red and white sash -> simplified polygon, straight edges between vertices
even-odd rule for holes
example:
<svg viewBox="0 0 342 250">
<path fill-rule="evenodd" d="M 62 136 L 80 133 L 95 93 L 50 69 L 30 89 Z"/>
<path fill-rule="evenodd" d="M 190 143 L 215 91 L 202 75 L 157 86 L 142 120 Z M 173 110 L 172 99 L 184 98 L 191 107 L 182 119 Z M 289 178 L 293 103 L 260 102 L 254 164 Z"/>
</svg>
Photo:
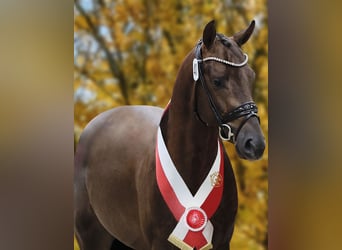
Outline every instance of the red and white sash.
<svg viewBox="0 0 342 250">
<path fill-rule="evenodd" d="M 221 201 L 223 189 L 224 161 L 222 146 L 218 140 L 217 154 L 213 164 L 206 178 L 194 197 L 178 172 L 169 154 L 164 141 L 161 131 L 159 126 L 158 131 L 156 153 L 156 176 L 159 189 L 165 201 L 178 223 L 170 235 L 168 239 L 171 243 L 181 249 L 191 249 L 203 250 L 212 249 L 212 237 L 214 229 L 210 219 L 217 209 Z"/>
</svg>

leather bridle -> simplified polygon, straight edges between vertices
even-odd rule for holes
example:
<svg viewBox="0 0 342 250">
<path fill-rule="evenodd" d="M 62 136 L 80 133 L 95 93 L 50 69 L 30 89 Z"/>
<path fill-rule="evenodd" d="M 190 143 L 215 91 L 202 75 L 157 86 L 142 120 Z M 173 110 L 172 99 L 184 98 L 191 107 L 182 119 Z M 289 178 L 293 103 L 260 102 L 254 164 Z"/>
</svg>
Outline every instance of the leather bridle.
<svg viewBox="0 0 342 250">
<path fill-rule="evenodd" d="M 198 112 L 197 103 L 197 99 L 196 90 L 199 82 L 204 90 L 208 98 L 209 103 L 212 110 L 219 125 L 219 135 L 222 139 L 230 142 L 235 143 L 237 137 L 241 129 L 245 124 L 251 117 L 257 117 L 260 124 L 259 116 L 257 114 L 258 110 L 256 105 L 253 101 L 244 103 L 225 114 L 221 115 L 217 107 L 205 81 L 203 74 L 203 62 L 213 60 L 218 62 L 223 63 L 232 67 L 242 67 L 247 64 L 248 58 L 247 54 L 244 54 L 245 58 L 244 62 L 240 63 L 235 63 L 222 59 L 216 57 L 212 57 L 202 58 L 201 50 L 202 40 L 200 40 L 197 45 L 195 51 L 195 57 L 193 61 L 193 76 L 195 83 L 195 106 L 194 111 L 199 120 L 207 126 L 209 125 L 200 117 Z M 233 128 L 231 125 L 227 124 L 241 117 L 244 118 L 237 129 Z"/>
</svg>

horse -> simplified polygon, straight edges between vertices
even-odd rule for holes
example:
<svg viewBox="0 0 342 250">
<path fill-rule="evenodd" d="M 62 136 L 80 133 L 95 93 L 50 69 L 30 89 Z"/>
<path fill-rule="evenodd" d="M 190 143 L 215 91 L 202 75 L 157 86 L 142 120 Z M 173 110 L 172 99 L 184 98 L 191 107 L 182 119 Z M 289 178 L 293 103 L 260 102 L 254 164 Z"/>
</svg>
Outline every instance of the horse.
<svg viewBox="0 0 342 250">
<path fill-rule="evenodd" d="M 206 24 L 202 37 L 184 59 L 177 74 L 171 98 L 166 109 L 150 106 L 121 106 L 101 113 L 88 123 L 80 137 L 75 155 L 74 188 L 74 202 L 75 234 L 81 250 L 107 250 L 121 243 L 120 249 L 158 250 L 179 249 L 229 249 L 238 205 L 236 181 L 228 155 L 222 146 L 224 140 L 233 143 L 239 157 L 253 161 L 261 157 L 265 148 L 265 139 L 260 127 L 257 107 L 252 98 L 252 90 L 255 74 L 248 64 L 248 57 L 240 47 L 247 42 L 253 32 L 255 25 L 254 19 L 247 28 L 229 37 L 216 32 L 214 20 Z M 192 199 L 210 175 L 213 186 L 207 185 L 220 199 L 207 202 L 207 206 L 216 206 L 210 214 L 199 207 L 174 212 L 170 207 L 174 201 L 166 200 L 168 195 L 174 195 L 180 186 L 184 186 L 186 190 L 180 190 L 181 196 L 185 193 Z M 164 173 L 162 169 L 157 169 L 164 156 L 157 157 L 157 151 L 166 150 L 174 166 L 173 170 L 184 185 L 176 186 L 161 187 L 159 181 L 160 176 L 157 172 Z M 189 234 L 200 235 L 201 239 L 210 235 L 206 245 L 196 245 L 198 240 L 193 240 L 193 245 L 171 235 L 180 225 L 186 223 L 182 230 Z M 218 160 L 220 172 L 216 172 L 216 177 L 209 173 Z M 161 182 L 171 183 L 170 178 Z M 159 142 L 164 148 L 158 148 Z M 208 229 L 211 233 L 204 233 Z"/>
</svg>

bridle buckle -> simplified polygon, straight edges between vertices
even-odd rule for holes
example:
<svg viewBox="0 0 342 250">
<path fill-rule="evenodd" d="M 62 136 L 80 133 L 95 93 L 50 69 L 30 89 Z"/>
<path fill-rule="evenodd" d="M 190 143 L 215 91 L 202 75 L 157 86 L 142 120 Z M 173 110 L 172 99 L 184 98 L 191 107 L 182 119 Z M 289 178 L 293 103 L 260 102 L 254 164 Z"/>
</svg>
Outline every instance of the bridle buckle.
<svg viewBox="0 0 342 250">
<path fill-rule="evenodd" d="M 219 127 L 219 135 L 222 140 L 227 141 L 234 141 L 234 133 L 232 131 L 231 127 L 227 124 L 221 124 Z M 227 137 L 224 137 L 224 134 L 222 134 L 223 129 L 221 128 L 226 127 L 228 130 Z"/>
</svg>

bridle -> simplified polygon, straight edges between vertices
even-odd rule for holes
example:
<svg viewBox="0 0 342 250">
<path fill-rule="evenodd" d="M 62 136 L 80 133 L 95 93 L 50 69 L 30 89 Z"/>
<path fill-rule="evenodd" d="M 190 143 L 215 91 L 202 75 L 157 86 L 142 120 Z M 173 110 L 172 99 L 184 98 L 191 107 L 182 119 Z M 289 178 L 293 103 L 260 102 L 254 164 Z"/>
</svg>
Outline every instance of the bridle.
<svg viewBox="0 0 342 250">
<path fill-rule="evenodd" d="M 200 40 L 197 45 L 195 51 L 195 57 L 193 61 L 193 76 L 195 83 L 195 109 L 194 111 L 199 120 L 207 126 L 209 125 L 200 117 L 197 108 L 197 100 L 196 89 L 199 81 L 207 96 L 209 101 L 210 106 L 219 125 L 219 135 L 221 139 L 234 143 L 241 129 L 248 120 L 252 117 L 257 117 L 260 123 L 259 117 L 257 114 L 258 110 L 256 105 L 253 101 L 244 103 L 227 113 L 222 115 L 215 104 L 212 96 L 205 81 L 203 74 L 203 63 L 211 60 L 228 65 L 234 67 L 242 67 L 247 64 L 248 60 L 248 55 L 244 53 L 245 59 L 242 63 L 236 63 L 215 57 L 210 57 L 202 58 L 201 50 L 202 40 Z M 241 117 L 245 117 L 244 118 L 237 129 L 235 129 L 228 124 L 229 123 Z"/>
</svg>

